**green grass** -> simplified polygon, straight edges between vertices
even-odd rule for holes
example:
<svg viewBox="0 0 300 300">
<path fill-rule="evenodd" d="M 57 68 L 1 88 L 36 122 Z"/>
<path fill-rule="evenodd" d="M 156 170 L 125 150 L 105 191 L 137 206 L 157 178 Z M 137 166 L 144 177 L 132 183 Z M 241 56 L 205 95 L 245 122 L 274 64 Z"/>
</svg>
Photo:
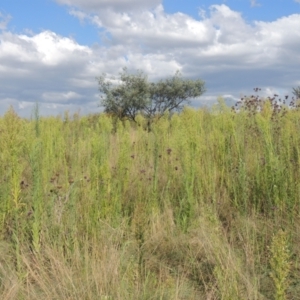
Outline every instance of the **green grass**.
<svg viewBox="0 0 300 300">
<path fill-rule="evenodd" d="M 300 293 L 299 240 L 300 158 L 300 111 L 295 109 L 273 115 L 271 106 L 265 105 L 261 113 L 250 113 L 246 110 L 236 113 L 220 104 L 214 110 L 186 108 L 180 115 L 166 116 L 154 123 L 150 132 L 144 129 L 146 122 L 140 115 L 137 119 L 138 124 L 116 121 L 105 115 L 84 116 L 38 117 L 38 109 L 31 121 L 19 118 L 11 108 L 0 120 L 0 299 L 229 299 L 296 299 Z"/>
</svg>

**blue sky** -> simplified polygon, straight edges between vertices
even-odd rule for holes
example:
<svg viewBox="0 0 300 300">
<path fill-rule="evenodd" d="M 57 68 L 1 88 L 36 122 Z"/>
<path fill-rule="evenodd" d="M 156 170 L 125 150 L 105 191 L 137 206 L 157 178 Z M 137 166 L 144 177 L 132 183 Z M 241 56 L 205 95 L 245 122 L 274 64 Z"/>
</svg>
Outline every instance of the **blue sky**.
<svg viewBox="0 0 300 300">
<path fill-rule="evenodd" d="M 77 40 L 78 43 L 86 45 L 90 45 L 99 41 L 98 29 L 88 23 L 84 24 L 80 23 L 78 19 L 69 14 L 67 6 L 59 5 L 55 2 L 50 0 L 2 0 L 5 2 L 0 5 L 0 12 L 11 16 L 11 19 L 8 25 L 8 29 L 15 33 L 23 33 L 31 30 L 34 33 L 38 33 L 44 30 L 50 30 L 63 36 L 72 37 Z"/>
<path fill-rule="evenodd" d="M 4 114 L 10 104 L 22 116 L 29 117 L 34 103 L 39 101 L 42 115 L 61 114 L 65 109 L 74 112 L 80 110 L 82 114 L 101 111 L 95 77 L 105 72 L 110 76 L 117 75 L 124 66 L 132 70 L 140 69 L 149 75 L 150 81 L 171 76 L 179 69 L 186 78 L 200 78 L 206 82 L 207 92 L 198 99 L 193 101 L 193 106 L 210 105 L 220 96 L 224 96 L 229 102 L 237 101 L 242 94 L 251 94 L 255 86 L 262 87 L 262 95 L 291 93 L 292 87 L 300 86 L 300 0 L 229 0 L 225 1 L 165 0 L 2 0 L 0 4 L 0 115 Z"/>
</svg>

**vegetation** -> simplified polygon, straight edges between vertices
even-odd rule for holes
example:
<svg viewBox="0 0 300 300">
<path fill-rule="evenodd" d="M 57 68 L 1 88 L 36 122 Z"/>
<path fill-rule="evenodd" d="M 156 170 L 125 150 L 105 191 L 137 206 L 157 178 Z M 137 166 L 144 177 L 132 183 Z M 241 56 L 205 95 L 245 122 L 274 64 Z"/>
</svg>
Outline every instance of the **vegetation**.
<svg viewBox="0 0 300 300">
<path fill-rule="evenodd" d="M 149 127 L 154 118 L 159 119 L 167 112 L 180 111 L 189 100 L 201 96 L 205 91 L 204 82 L 200 80 L 193 80 L 183 79 L 178 71 L 171 79 L 161 80 L 156 83 L 150 83 L 144 73 L 140 71 L 136 74 L 128 74 L 127 70 L 125 67 L 119 78 L 120 85 L 113 86 L 111 81 L 107 80 L 105 75 L 98 77 L 99 90 L 102 94 L 102 104 L 105 108 L 105 112 L 117 117 L 122 120 L 126 118 L 135 122 L 138 114 L 142 114 L 147 119 Z"/>
<path fill-rule="evenodd" d="M 293 88 L 293 92 L 294 96 L 298 99 L 300 99 L 300 86 L 296 87 L 298 88 Z"/>
<path fill-rule="evenodd" d="M 272 106 L 272 101 L 259 99 L 260 109 L 251 109 L 256 103 L 251 97 L 247 97 L 232 111 L 221 100 L 212 110 L 184 108 L 181 114 L 164 115 L 153 124 L 151 133 L 139 125 L 148 120 L 139 114 L 135 122 L 118 121 L 113 132 L 113 119 L 105 114 L 80 117 L 66 113 L 64 117 L 39 117 L 37 107 L 34 119 L 27 121 L 18 117 L 11 108 L 0 120 L 0 223 L 0 299 L 7 299 L 185 299 L 296 299 L 300 293 L 300 238 L 299 198 L 300 188 L 300 112 L 298 107 L 282 109 Z"/>
</svg>

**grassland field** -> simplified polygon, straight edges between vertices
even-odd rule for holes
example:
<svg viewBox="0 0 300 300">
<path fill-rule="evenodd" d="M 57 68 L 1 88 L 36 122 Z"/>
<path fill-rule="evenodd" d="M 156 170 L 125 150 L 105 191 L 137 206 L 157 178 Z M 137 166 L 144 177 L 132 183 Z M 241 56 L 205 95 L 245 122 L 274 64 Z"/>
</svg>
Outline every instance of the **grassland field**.
<svg viewBox="0 0 300 300">
<path fill-rule="evenodd" d="M 82 116 L 65 113 L 64 117 L 35 117 L 30 120 L 22 119 L 10 108 L 0 120 L 0 299 L 56 300 L 175 299 L 220 299 L 224 300 L 247 299 L 300 299 L 300 206 L 300 110 L 296 109 L 274 115 L 270 106 L 265 105 L 260 113 L 235 112 L 218 105 L 213 110 L 185 108 L 181 114 L 166 115 L 152 124 L 151 131 L 145 130 L 146 120 L 141 116 L 137 116 L 137 123 L 115 120 L 105 114 Z"/>
</svg>

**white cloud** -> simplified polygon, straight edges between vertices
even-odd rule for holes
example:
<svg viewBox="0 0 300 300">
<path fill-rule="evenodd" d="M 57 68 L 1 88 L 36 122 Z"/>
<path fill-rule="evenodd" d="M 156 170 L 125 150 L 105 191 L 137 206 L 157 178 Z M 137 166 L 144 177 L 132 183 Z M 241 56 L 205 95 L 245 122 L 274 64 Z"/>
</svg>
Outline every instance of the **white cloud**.
<svg viewBox="0 0 300 300">
<path fill-rule="evenodd" d="M 49 31 L 44 31 L 38 34 L 24 34 L 20 35 L 7 32 L 0 33 L 0 114 L 7 108 L 7 100 L 16 105 L 19 113 L 28 114 L 31 108 L 30 103 L 41 102 L 41 114 L 55 114 L 64 110 L 76 111 L 81 108 L 82 113 L 100 111 L 95 77 L 105 72 L 111 75 L 117 75 L 125 65 L 131 70 L 141 69 L 147 73 L 152 80 L 172 75 L 179 69 L 186 77 L 203 79 L 207 84 L 207 93 L 192 103 L 209 103 L 220 95 L 226 95 L 227 98 L 236 99 L 242 94 L 251 93 L 256 86 L 274 91 L 290 91 L 299 84 L 298 77 L 300 66 L 300 31 L 300 14 L 295 14 L 270 22 L 257 21 L 250 24 L 246 22 L 242 15 L 224 5 L 212 5 L 208 11 L 202 11 L 202 18 L 198 20 L 182 13 L 170 14 L 165 13 L 161 4 L 152 10 L 131 11 L 123 12 L 105 9 L 97 13 L 90 14 L 85 11 L 72 9 L 71 13 L 82 21 L 87 20 L 106 32 L 107 38 L 101 46 L 96 44 L 90 47 L 80 45 L 73 39 L 61 36 Z"/>
<path fill-rule="evenodd" d="M 31 36 L 25 35 L 18 35 L 6 32 L 1 35 L 0 54 L 0 58 L 4 62 L 4 65 L 14 62 L 20 66 L 24 63 L 28 63 L 46 65 L 52 66 L 62 64 L 69 61 L 76 61 L 84 59 L 91 54 L 91 50 L 88 47 L 79 45 L 73 40 L 69 38 L 59 36 L 52 32 L 48 31 L 44 31 L 36 35 Z M 26 66 L 25 70 L 29 70 Z"/>
<path fill-rule="evenodd" d="M 258 7 L 262 5 L 256 1 L 258 0 L 250 0 L 251 7 Z"/>
<path fill-rule="evenodd" d="M 10 15 L 6 15 L 0 12 L 0 30 L 5 30 L 7 27 L 7 25 L 11 19 L 11 16 Z"/>
<path fill-rule="evenodd" d="M 113 44 L 131 45 L 135 48 L 137 44 L 143 47 L 147 47 L 147 51 L 172 47 L 192 47 L 209 44 L 215 37 L 215 31 L 213 27 L 201 22 L 197 21 L 191 17 L 181 13 L 170 15 L 164 13 L 163 6 L 159 5 L 155 10 L 151 11 L 147 10 L 137 13 L 121 13 L 110 10 L 94 15 L 83 14 L 75 10 L 70 11 L 72 15 L 76 16 L 82 20 L 85 18 L 96 25 L 100 28 L 104 28 L 111 35 Z"/>
<path fill-rule="evenodd" d="M 227 6 L 223 4 L 210 6 L 209 16 L 205 18 L 205 12 L 202 12 L 202 20 L 196 20 L 182 13 L 178 13 L 171 15 L 165 14 L 161 4 L 155 10 L 136 13 L 121 13 L 113 11 L 106 11 L 102 14 L 95 15 L 81 14 L 81 18 L 88 19 L 100 28 L 104 28 L 110 34 L 110 45 L 123 45 L 135 52 L 139 51 L 144 54 L 159 53 L 169 58 L 175 56 L 178 61 L 185 52 L 187 54 L 185 58 L 188 62 L 189 58 L 213 58 L 224 62 L 224 64 L 241 66 L 241 62 L 238 58 L 243 59 L 243 66 L 252 64 L 260 61 L 265 65 L 273 64 L 274 59 L 280 59 L 283 51 L 293 51 L 293 47 L 285 49 L 286 43 L 298 47 L 300 42 L 299 35 L 300 15 L 294 15 L 271 22 L 257 22 L 250 24 L 245 21 L 240 13 L 233 11 Z M 76 16 L 76 11 L 70 12 Z"/>
<path fill-rule="evenodd" d="M 67 102 L 71 100 L 81 99 L 81 95 L 77 93 L 72 91 L 67 91 L 69 92 L 60 92 L 62 93 L 54 92 L 46 92 L 42 94 L 42 99 L 46 102 Z"/>
<path fill-rule="evenodd" d="M 0 112 L 3 113 L 4 105 L 3 99 L 18 99 L 20 103 L 40 101 L 44 103 L 51 102 L 55 102 L 64 104 L 71 103 L 81 106 L 82 102 L 87 102 L 87 107 L 92 103 L 97 101 L 96 97 L 92 97 L 86 92 L 93 84 L 93 92 L 97 91 L 94 78 L 99 73 L 89 71 L 89 67 L 97 54 L 97 52 L 88 47 L 79 45 L 72 39 L 60 36 L 50 31 L 44 31 L 39 34 L 31 36 L 23 35 L 18 35 L 7 32 L 0 35 L 0 58 L 1 62 L 0 69 Z M 79 83 L 91 81 L 90 87 Z M 19 105 L 19 109 L 25 108 L 24 105 Z"/>
<path fill-rule="evenodd" d="M 73 61 L 77 61 L 91 54 L 89 47 L 78 45 L 75 41 L 69 38 L 59 36 L 52 32 L 48 31 L 45 31 L 41 33 L 32 37 L 28 37 L 23 35 L 20 38 L 35 48 L 40 60 L 47 65 L 57 65 L 71 60 Z"/>
</svg>

